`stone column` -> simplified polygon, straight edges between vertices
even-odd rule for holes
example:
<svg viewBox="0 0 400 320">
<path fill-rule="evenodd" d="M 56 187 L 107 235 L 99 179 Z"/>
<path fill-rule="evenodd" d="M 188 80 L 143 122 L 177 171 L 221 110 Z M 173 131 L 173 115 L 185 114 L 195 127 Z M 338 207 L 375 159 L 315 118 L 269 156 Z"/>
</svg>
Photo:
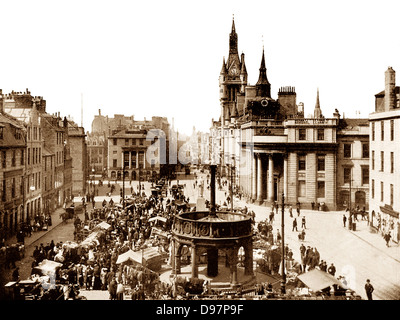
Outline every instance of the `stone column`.
<svg viewBox="0 0 400 320">
<path fill-rule="evenodd" d="M 181 274 L 181 250 L 182 246 L 179 244 L 177 244 L 175 248 L 175 274 Z"/>
<path fill-rule="evenodd" d="M 234 249 L 230 250 L 230 270 L 231 280 L 230 282 L 232 287 L 233 287 L 237 286 L 238 282 L 237 268 L 238 258 L 238 248 L 232 248 Z"/>
<path fill-rule="evenodd" d="M 298 179 L 298 158 L 297 153 L 293 152 L 292 152 L 288 154 L 288 192 L 285 198 L 288 203 L 294 204 L 297 202 L 298 196 L 297 194 L 298 190 L 298 185 L 297 187 Z"/>
<path fill-rule="evenodd" d="M 191 261 L 192 265 L 191 276 L 192 280 L 194 278 L 198 278 L 198 271 L 197 254 L 197 249 L 195 245 L 192 245 L 191 250 Z"/>
<path fill-rule="evenodd" d="M 263 174 L 262 161 L 261 154 L 258 154 L 257 159 L 257 200 L 261 202 L 263 201 Z"/>
<path fill-rule="evenodd" d="M 172 239 L 171 249 L 171 253 L 169 254 L 171 254 L 170 259 L 172 270 L 172 274 L 176 274 L 176 263 L 175 254 L 176 250 L 175 246 L 176 244 L 175 240 Z"/>
<path fill-rule="evenodd" d="M 273 155 L 271 154 L 269 155 L 268 156 L 268 197 L 268 201 L 271 203 L 275 202 L 274 201 L 274 182 L 273 171 L 274 173 Z"/>
<path fill-rule="evenodd" d="M 288 195 L 288 161 L 286 153 L 283 157 L 284 157 L 284 161 L 283 176 L 284 174 L 283 183 L 283 190 L 285 198 L 287 199 Z"/>
<path fill-rule="evenodd" d="M 247 244 L 244 249 L 245 251 L 245 275 L 249 275 L 253 276 L 254 275 L 253 270 L 253 244 L 251 239 Z"/>
<path fill-rule="evenodd" d="M 307 201 L 309 201 L 309 203 L 318 201 L 317 200 L 317 193 L 316 195 L 317 187 L 317 159 L 315 151 L 307 154 L 306 159 L 306 191 Z"/>
<path fill-rule="evenodd" d="M 214 248 L 208 248 L 207 251 L 207 275 L 213 277 L 217 276 L 218 274 L 218 249 Z"/>
<path fill-rule="evenodd" d="M 251 176 L 252 184 L 252 199 L 255 200 L 257 199 L 257 157 L 255 153 L 253 153 Z"/>
<path fill-rule="evenodd" d="M 131 169 L 131 161 L 132 153 L 133 152 L 129 151 L 129 169 Z"/>
<path fill-rule="evenodd" d="M 325 163 L 325 201 L 327 205 L 329 210 L 336 210 L 336 187 L 337 189 L 336 182 L 336 155 L 333 153 L 328 153 L 326 154 Z"/>
<path fill-rule="evenodd" d="M 137 151 L 136 154 L 136 169 L 140 168 L 139 167 L 139 151 Z"/>
</svg>

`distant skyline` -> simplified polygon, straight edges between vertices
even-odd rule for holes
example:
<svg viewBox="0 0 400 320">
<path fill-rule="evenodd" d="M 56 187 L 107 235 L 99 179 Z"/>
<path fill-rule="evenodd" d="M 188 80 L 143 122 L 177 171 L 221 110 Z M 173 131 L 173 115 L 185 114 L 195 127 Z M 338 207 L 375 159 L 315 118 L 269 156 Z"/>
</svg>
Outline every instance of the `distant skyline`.
<svg viewBox="0 0 400 320">
<path fill-rule="evenodd" d="M 176 129 L 189 135 L 195 126 L 198 131 L 208 132 L 212 118 L 218 120 L 220 112 L 218 79 L 224 57 L 228 58 L 229 40 L 233 15 L 238 36 L 239 55 L 244 52 L 249 84 L 254 85 L 258 78 L 262 50 L 264 45 L 268 80 L 271 84 L 272 98 L 276 99 L 280 86 L 296 87 L 297 103 L 304 102 L 306 116 L 313 112 L 318 88 L 321 108 L 325 117 L 331 117 L 335 108 L 347 117 L 367 117 L 374 109 L 374 95 L 384 89 L 384 73 L 390 65 L 400 78 L 400 41 L 398 35 L 398 18 L 400 2 L 393 0 L 371 1 L 294 1 L 191 1 L 73 0 L 66 2 L 43 0 L 38 1 L 17 0 L 2 2 L 0 25 L 2 36 L 0 87 L 4 93 L 29 89 L 32 95 L 42 96 L 47 102 L 47 112 L 72 117 L 76 123 L 81 124 L 81 94 L 84 108 L 83 124 L 86 132 L 91 130 L 91 123 L 100 108 L 102 114 L 112 117 L 116 114 L 133 115 L 138 120 L 149 119 L 153 116 L 165 116 L 171 122 L 173 117 Z"/>
</svg>

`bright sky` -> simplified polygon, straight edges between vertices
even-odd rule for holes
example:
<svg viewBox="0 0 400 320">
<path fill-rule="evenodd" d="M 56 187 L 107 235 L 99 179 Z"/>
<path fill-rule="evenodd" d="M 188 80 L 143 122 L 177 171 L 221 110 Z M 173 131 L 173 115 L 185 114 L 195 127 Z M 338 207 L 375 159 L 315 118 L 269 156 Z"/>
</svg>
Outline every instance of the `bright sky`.
<svg viewBox="0 0 400 320">
<path fill-rule="evenodd" d="M 239 53 L 244 52 L 250 85 L 257 82 L 263 44 L 265 49 L 267 73 L 272 89 L 272 97 L 276 98 L 280 86 L 295 86 L 297 94 L 297 103 L 304 102 L 306 115 L 312 113 L 319 87 L 321 107 L 325 117 L 331 117 L 335 108 L 347 117 L 355 117 L 358 110 L 363 117 L 374 111 L 374 95 L 384 89 L 384 73 L 390 65 L 400 75 L 400 49 L 399 26 L 400 2 L 396 0 L 366 1 L 347 0 L 325 1 L 268 1 L 264 0 L 232 1 L 188 1 L 78 0 L 61 1 L 47 0 L 10 0 L 1 2 L 0 29 L 2 33 L 0 87 L 5 92 L 30 90 L 33 95 L 43 96 L 47 101 L 47 112 L 52 113 L 59 111 L 62 116 L 72 116 L 77 123 L 81 124 L 81 93 L 83 97 L 84 114 L 83 123 L 86 131 L 90 131 L 94 115 L 101 109 L 103 115 L 125 114 L 134 115 L 137 120 L 154 116 L 164 116 L 175 122 L 175 129 L 190 134 L 194 125 L 200 131 L 209 131 L 212 118 L 219 119 L 220 111 L 218 79 L 224 56 L 228 57 L 229 35 L 234 15 L 239 44 Z"/>
</svg>

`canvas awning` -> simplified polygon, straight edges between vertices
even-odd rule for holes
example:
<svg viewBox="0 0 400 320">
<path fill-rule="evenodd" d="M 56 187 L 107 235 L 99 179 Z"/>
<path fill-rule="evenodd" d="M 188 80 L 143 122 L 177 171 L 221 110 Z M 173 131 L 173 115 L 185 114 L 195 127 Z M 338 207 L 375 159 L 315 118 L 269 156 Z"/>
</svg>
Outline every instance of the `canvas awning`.
<svg viewBox="0 0 400 320">
<path fill-rule="evenodd" d="M 36 270 L 41 271 L 42 274 L 45 275 L 54 274 L 58 268 L 62 267 L 62 263 L 45 259 L 37 266 L 33 268 Z"/>
<path fill-rule="evenodd" d="M 399 218 L 399 212 L 395 211 L 390 207 L 387 205 L 383 206 L 380 206 L 380 210 L 384 213 L 385 213 L 396 218 Z"/>
<path fill-rule="evenodd" d="M 105 230 L 109 230 L 111 227 L 111 225 L 104 221 L 103 221 L 97 225 L 96 224 L 96 228 L 100 228 Z"/>
<path fill-rule="evenodd" d="M 150 222 L 154 221 L 158 221 L 157 220 L 164 222 L 165 224 L 167 221 L 168 220 L 164 217 L 158 216 L 154 216 L 156 217 L 153 217 L 147 220 Z"/>
<path fill-rule="evenodd" d="M 118 256 L 118 258 L 116 262 L 116 264 L 119 264 L 124 263 L 129 261 L 133 261 L 137 263 L 142 263 L 142 255 L 141 251 L 136 252 L 130 249 L 126 252 Z"/>
<path fill-rule="evenodd" d="M 161 257 L 161 254 L 159 252 L 157 247 L 150 247 L 143 250 L 143 259 L 146 261 L 148 261 L 152 259 Z"/>
<path fill-rule="evenodd" d="M 335 284 L 336 285 L 340 286 L 341 288 L 348 289 L 345 285 L 333 276 L 326 272 L 322 271 L 318 269 L 314 269 L 306 273 L 300 274 L 297 278 L 301 281 L 314 292 L 322 290 Z"/>
<path fill-rule="evenodd" d="M 150 248 L 143 249 L 139 251 L 128 250 L 128 251 L 118 256 L 117 262 L 115 263 L 119 264 L 131 261 L 141 264 L 143 264 L 143 261 L 147 261 L 151 260 L 155 258 L 160 258 L 161 254 L 158 252 L 158 248 L 154 247 L 148 247 Z"/>
<path fill-rule="evenodd" d="M 160 236 L 168 238 L 169 234 L 168 232 L 161 230 L 155 227 L 152 227 L 152 228 L 151 232 L 150 237 L 155 236 Z"/>
</svg>

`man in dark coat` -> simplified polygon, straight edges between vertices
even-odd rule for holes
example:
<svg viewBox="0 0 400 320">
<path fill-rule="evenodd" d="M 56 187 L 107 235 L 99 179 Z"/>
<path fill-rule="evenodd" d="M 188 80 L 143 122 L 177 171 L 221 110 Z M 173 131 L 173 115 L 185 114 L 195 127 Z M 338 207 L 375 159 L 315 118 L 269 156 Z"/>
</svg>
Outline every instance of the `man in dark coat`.
<svg viewBox="0 0 400 320">
<path fill-rule="evenodd" d="M 20 229 L 17 235 L 17 242 L 20 243 L 24 244 L 24 232 L 21 228 L 21 231 Z"/>
<path fill-rule="evenodd" d="M 292 231 L 295 231 L 296 229 L 296 233 L 298 231 L 297 226 L 297 221 L 295 217 L 293 220 L 293 224 Z"/>
<path fill-rule="evenodd" d="M 117 283 L 115 277 L 113 277 L 108 287 L 110 296 L 110 300 L 116 300 L 117 290 Z"/>
<path fill-rule="evenodd" d="M 374 288 L 370 282 L 370 280 L 368 279 L 366 280 L 365 289 L 368 300 L 373 300 L 372 297 L 372 293 L 374 290 Z"/>
<path fill-rule="evenodd" d="M 16 267 L 12 274 L 12 277 L 13 281 L 19 281 L 20 277 L 19 272 L 19 267 Z"/>
<path fill-rule="evenodd" d="M 389 232 L 387 232 L 386 234 L 385 232 L 384 238 L 386 242 L 386 246 L 389 247 L 389 243 L 391 238 L 391 236 Z"/>
</svg>

